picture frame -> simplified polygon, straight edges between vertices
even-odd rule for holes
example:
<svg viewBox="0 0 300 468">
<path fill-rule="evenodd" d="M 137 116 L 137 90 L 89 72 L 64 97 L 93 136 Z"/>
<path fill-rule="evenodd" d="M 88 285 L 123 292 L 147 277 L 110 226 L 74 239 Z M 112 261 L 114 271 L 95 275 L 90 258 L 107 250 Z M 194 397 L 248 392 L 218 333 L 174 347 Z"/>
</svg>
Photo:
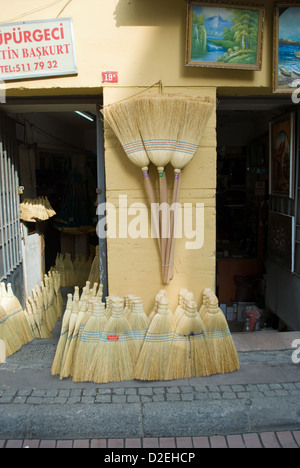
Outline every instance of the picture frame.
<svg viewBox="0 0 300 468">
<path fill-rule="evenodd" d="M 294 185 L 295 179 L 295 112 L 290 112 L 280 116 L 269 123 L 269 194 L 286 197 L 292 199 L 295 197 L 295 189 Z"/>
<path fill-rule="evenodd" d="M 265 10 L 263 5 L 245 4 L 231 2 L 209 1 L 198 1 L 188 0 L 187 7 L 186 48 L 185 65 L 191 67 L 199 67 L 222 68 L 246 70 L 261 70 L 263 47 L 263 34 Z"/>
<path fill-rule="evenodd" d="M 299 88 L 300 84 L 300 7 L 299 2 L 292 1 L 288 2 L 281 1 L 277 1 L 274 5 L 273 36 L 273 93 L 291 93 Z"/>
<path fill-rule="evenodd" d="M 293 273 L 294 271 L 294 224 L 295 220 L 294 217 L 283 214 L 270 211 L 269 213 L 268 228 L 268 259 L 279 266 Z"/>
</svg>

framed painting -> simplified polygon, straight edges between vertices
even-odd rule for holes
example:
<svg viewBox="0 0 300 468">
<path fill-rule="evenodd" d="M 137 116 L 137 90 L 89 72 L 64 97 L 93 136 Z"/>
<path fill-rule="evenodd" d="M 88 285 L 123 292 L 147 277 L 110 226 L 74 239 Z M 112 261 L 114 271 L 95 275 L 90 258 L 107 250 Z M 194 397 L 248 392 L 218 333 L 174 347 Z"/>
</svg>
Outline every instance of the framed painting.
<svg viewBox="0 0 300 468">
<path fill-rule="evenodd" d="M 260 70 L 262 61 L 264 16 L 264 7 L 260 5 L 214 2 L 204 1 L 200 2 L 188 0 L 186 47 L 186 55 L 185 62 L 186 66 L 223 68 L 253 70 Z"/>
<path fill-rule="evenodd" d="M 273 212 L 269 212 L 268 244 L 268 259 L 280 266 L 292 272 L 294 271 L 294 221 L 293 217 Z"/>
<path fill-rule="evenodd" d="M 274 4 L 273 49 L 273 93 L 291 93 L 300 86 L 300 7 L 299 2 L 278 2 Z"/>
<path fill-rule="evenodd" d="M 294 198 L 295 162 L 295 113 L 291 113 L 285 114 L 270 122 L 269 127 L 269 149 L 270 153 L 269 170 L 269 191 L 270 195 L 284 196 L 292 199 Z"/>
</svg>

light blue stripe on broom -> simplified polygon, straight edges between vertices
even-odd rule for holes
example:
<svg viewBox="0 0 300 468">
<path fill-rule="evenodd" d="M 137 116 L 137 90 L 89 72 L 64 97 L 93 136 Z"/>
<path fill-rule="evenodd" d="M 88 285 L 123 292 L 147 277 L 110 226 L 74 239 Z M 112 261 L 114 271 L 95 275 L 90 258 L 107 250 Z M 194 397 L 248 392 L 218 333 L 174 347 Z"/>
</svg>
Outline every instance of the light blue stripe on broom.
<svg viewBox="0 0 300 468">
<path fill-rule="evenodd" d="M 229 336 L 231 336 L 231 333 L 228 327 L 224 329 L 208 331 L 206 330 L 205 334 L 208 339 L 214 339 L 221 338 Z"/>
<path fill-rule="evenodd" d="M 133 341 L 133 334 L 131 328 L 130 330 L 120 331 L 110 331 L 104 330 L 102 334 L 101 333 L 100 341 L 103 342 L 114 342 L 129 341 Z M 114 340 L 115 339 L 109 339 L 109 337 L 113 337 L 118 335 L 118 339 Z"/>
<path fill-rule="evenodd" d="M 147 150 L 148 151 L 162 150 L 165 151 L 175 151 L 184 153 L 189 154 L 194 154 L 198 147 L 198 145 L 186 142 L 180 142 L 175 140 L 153 139 L 154 140 L 137 141 L 130 143 L 124 145 L 124 150 L 129 154 Z"/>
<path fill-rule="evenodd" d="M 172 341 L 174 336 L 174 332 L 156 333 L 154 333 L 148 332 L 145 338 L 145 342 L 150 342 L 154 343 L 155 342 L 165 342 Z"/>
</svg>

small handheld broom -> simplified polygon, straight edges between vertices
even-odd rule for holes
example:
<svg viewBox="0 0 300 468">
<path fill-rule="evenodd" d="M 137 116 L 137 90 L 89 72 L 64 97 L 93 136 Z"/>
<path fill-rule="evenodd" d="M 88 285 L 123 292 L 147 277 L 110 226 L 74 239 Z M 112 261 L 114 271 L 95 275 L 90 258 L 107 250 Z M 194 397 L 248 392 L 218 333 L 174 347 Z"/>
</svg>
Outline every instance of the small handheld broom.
<svg viewBox="0 0 300 468">
<path fill-rule="evenodd" d="M 129 323 L 123 312 L 124 307 L 124 303 L 123 299 L 117 298 L 112 298 L 111 305 L 112 313 L 106 324 L 95 352 L 95 360 L 96 366 L 92 376 L 92 381 L 98 383 L 116 382 L 126 380 L 132 380 L 134 375 L 134 365 L 137 355 L 137 349 Z"/>
<path fill-rule="evenodd" d="M 62 365 L 62 361 L 67 341 L 70 317 L 72 312 L 73 304 L 73 298 L 72 294 L 67 294 L 67 303 L 65 311 L 63 316 L 62 323 L 61 332 L 56 351 L 52 365 L 51 372 L 52 375 L 56 375 L 60 374 L 61 367 Z"/>
<path fill-rule="evenodd" d="M 107 321 L 105 307 L 105 303 L 96 300 L 93 304 L 93 311 L 91 316 L 85 326 L 80 337 L 73 369 L 72 378 L 74 382 L 93 381 L 93 373 L 97 363 L 95 359 L 95 353 L 99 342 Z"/>
<path fill-rule="evenodd" d="M 218 299 L 215 295 L 211 295 L 208 300 L 207 310 L 203 318 L 203 320 L 210 350 L 214 361 L 213 366 L 212 373 L 222 373 L 233 372 L 239 369 L 239 361 L 237 352 L 229 329 L 228 324 L 223 312 L 219 307 Z"/>
<path fill-rule="evenodd" d="M 210 354 L 205 335 L 204 325 L 198 314 L 196 301 L 188 300 L 185 306 L 185 313 L 180 319 L 176 328 L 172 345 L 170 364 L 170 377 L 174 379 L 184 378 L 205 376 L 209 375 L 211 366 L 210 361 Z"/>
<path fill-rule="evenodd" d="M 159 302 L 158 309 L 149 326 L 142 349 L 141 349 L 135 369 L 135 378 L 139 380 L 169 380 L 169 368 L 170 354 L 175 327 L 173 315 L 169 308 L 169 302 L 167 298 L 162 297 Z"/>
</svg>

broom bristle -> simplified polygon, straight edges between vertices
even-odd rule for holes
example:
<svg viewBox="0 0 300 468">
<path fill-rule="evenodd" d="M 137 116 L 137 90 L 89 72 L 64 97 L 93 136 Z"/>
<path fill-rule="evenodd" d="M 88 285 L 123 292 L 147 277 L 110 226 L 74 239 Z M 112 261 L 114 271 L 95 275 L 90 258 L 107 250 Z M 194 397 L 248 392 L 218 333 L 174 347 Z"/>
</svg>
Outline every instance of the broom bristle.
<svg viewBox="0 0 300 468">
<path fill-rule="evenodd" d="M 205 327 L 207 337 L 214 362 L 215 371 L 211 373 L 222 373 L 233 372 L 239 369 L 239 361 L 238 356 L 228 325 L 227 321 L 222 311 L 219 307 L 217 297 L 213 294 L 209 299 L 206 313 L 203 320 Z"/>
<path fill-rule="evenodd" d="M 80 338 L 73 369 L 73 381 L 77 382 L 92 381 L 95 368 L 97 364 L 95 360 L 95 352 L 106 324 L 107 320 L 105 308 L 105 303 L 97 301 L 93 303 L 93 313 L 87 322 L 83 330 Z"/>
<path fill-rule="evenodd" d="M 140 352 L 144 342 L 145 338 L 150 322 L 150 321 L 144 310 L 141 298 L 137 298 L 132 301 L 132 313 L 128 320 L 131 327 L 133 333 L 133 337 L 136 343 L 137 347 L 137 359 Z"/>
<path fill-rule="evenodd" d="M 129 100 L 113 104 L 103 108 L 102 113 L 119 140 L 131 162 L 146 171 L 149 165 L 150 161 L 145 150 L 144 144 L 140 136 L 137 124 L 137 116 L 134 98 Z"/>
<path fill-rule="evenodd" d="M 31 329 L 30 328 L 22 307 L 19 301 L 13 292 L 11 283 L 7 283 L 7 293 L 4 304 L 1 300 L 2 307 L 6 310 L 6 312 L 10 319 L 13 323 L 19 338 L 21 340 L 22 344 L 26 344 L 31 341 L 34 337 Z"/>
<path fill-rule="evenodd" d="M 74 328 L 66 356 L 64 358 L 64 363 L 63 368 L 60 373 L 60 378 L 64 378 L 68 377 L 72 374 L 73 368 L 76 349 L 78 339 L 82 320 L 83 320 L 86 313 L 87 307 L 87 301 L 85 300 L 79 305 L 79 309 L 78 311 Z"/>
<path fill-rule="evenodd" d="M 164 167 L 170 162 L 175 148 L 179 129 L 182 124 L 182 116 L 180 112 L 180 108 L 181 100 L 179 100 L 177 95 L 167 94 L 160 94 L 148 96 L 142 96 L 135 100 L 136 108 L 134 109 L 137 115 L 137 124 L 148 156 L 151 162 L 162 172 Z"/>
<path fill-rule="evenodd" d="M 51 375 L 58 375 L 60 372 L 62 364 L 62 360 L 64 353 L 67 341 L 68 332 L 69 326 L 69 322 L 73 307 L 72 294 L 68 294 L 68 298 L 65 312 L 63 316 L 61 331 L 60 337 L 58 343 L 56 351 L 51 370 Z"/>
<path fill-rule="evenodd" d="M 13 328 L 13 323 L 9 322 L 9 317 L 6 313 L 5 309 L 0 305 L 0 338 L 5 342 L 6 348 L 6 355 L 7 357 L 16 352 L 22 347 L 22 343 L 18 336 L 14 327 Z"/>
<path fill-rule="evenodd" d="M 179 128 L 177 145 L 171 160 L 171 163 L 175 170 L 182 170 L 192 159 L 200 143 L 202 136 L 213 110 L 213 100 L 207 97 L 202 97 L 180 96 L 178 103 L 182 120 L 181 120 Z"/>
<path fill-rule="evenodd" d="M 204 325 L 197 312 L 197 305 L 195 301 L 189 300 L 186 305 L 184 314 L 180 319 L 176 328 L 172 345 L 170 364 L 170 377 L 174 379 L 205 376 L 210 375 L 211 368 L 210 355 L 205 335 Z"/>
<path fill-rule="evenodd" d="M 210 297 L 214 294 L 211 288 L 205 288 L 203 292 L 202 300 L 202 304 L 199 310 L 199 315 L 203 321 L 204 316 L 206 312 L 209 298 Z"/>
<path fill-rule="evenodd" d="M 112 298 L 112 312 L 110 317 L 107 322 L 96 351 L 95 356 L 96 366 L 92 378 L 93 382 L 99 383 L 103 383 L 115 381 L 132 380 L 134 375 L 134 364 L 136 360 L 137 352 L 136 344 L 133 339 L 133 334 L 128 321 L 123 312 L 124 306 L 124 302 L 122 299 Z"/>
<path fill-rule="evenodd" d="M 183 290 L 181 302 L 181 305 L 177 307 L 177 308 L 174 315 L 175 324 L 176 326 L 179 322 L 182 316 L 185 314 L 187 302 L 194 299 L 193 293 L 187 290 Z"/>
<path fill-rule="evenodd" d="M 169 308 L 169 301 L 164 297 L 162 297 L 159 302 L 158 309 L 149 326 L 148 331 L 135 368 L 135 378 L 139 380 L 169 380 L 169 363 L 172 340 L 174 335 L 175 327 L 173 315 Z"/>
</svg>

